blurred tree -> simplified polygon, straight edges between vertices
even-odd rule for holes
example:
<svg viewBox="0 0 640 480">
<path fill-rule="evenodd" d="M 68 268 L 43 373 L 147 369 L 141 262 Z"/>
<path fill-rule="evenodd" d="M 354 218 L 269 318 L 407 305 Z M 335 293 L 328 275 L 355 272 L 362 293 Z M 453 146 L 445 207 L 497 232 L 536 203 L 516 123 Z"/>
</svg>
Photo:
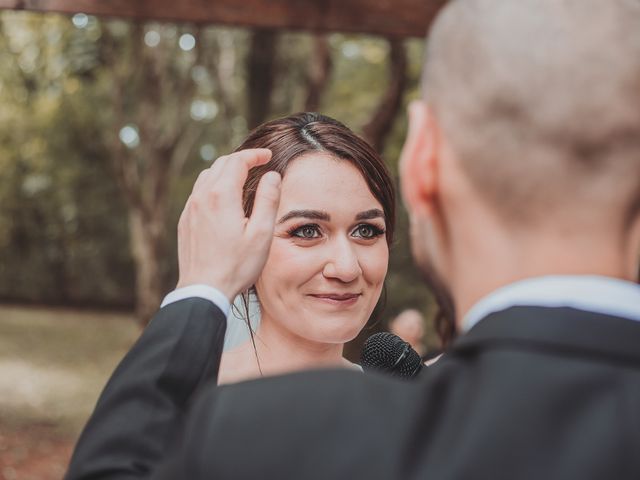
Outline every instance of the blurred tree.
<svg viewBox="0 0 640 480">
<path fill-rule="evenodd" d="M 253 129 L 265 121 L 269 117 L 271 98 L 276 72 L 275 58 L 278 38 L 276 31 L 256 29 L 251 34 L 250 49 L 247 58 L 247 74 L 248 78 L 247 99 L 248 108 L 247 115 L 249 128 Z"/>
<path fill-rule="evenodd" d="M 320 109 L 321 99 L 327 86 L 333 65 L 328 37 L 321 34 L 315 34 L 313 37 L 313 44 L 312 51 L 309 62 L 307 77 L 307 94 L 304 106 L 304 111 L 317 111 Z"/>
<path fill-rule="evenodd" d="M 96 72 L 96 81 L 110 86 L 100 93 L 106 97 L 101 103 L 109 109 L 104 128 L 105 143 L 116 179 L 126 201 L 130 232 L 131 250 L 136 268 L 136 312 L 141 321 L 147 321 L 156 310 L 163 293 L 162 259 L 166 256 L 166 228 L 168 218 L 170 179 L 180 175 L 189 156 L 204 131 L 204 120 L 213 118 L 217 112 L 217 105 L 211 99 L 197 99 L 197 86 L 192 77 L 192 69 L 200 64 L 206 48 L 201 41 L 201 31 L 181 33 L 178 42 L 169 42 L 155 29 L 146 30 L 140 23 L 130 25 L 119 23 L 106 23 L 100 41 L 100 67 Z"/>
<path fill-rule="evenodd" d="M 402 41 L 398 39 L 389 39 L 390 54 L 389 57 L 389 80 L 387 89 L 372 117 L 363 129 L 363 134 L 378 151 L 383 151 L 386 138 L 392 127 L 395 119 L 401 106 L 406 84 L 406 79 L 407 59 L 405 49 Z"/>
<path fill-rule="evenodd" d="M 25 15 L 13 15 L 13 22 L 0 22 L 0 55 L 4 67 L 0 72 L 0 100 L 3 106 L 0 117 L 0 157 L 2 172 L 0 179 L 0 236 L 1 250 L 6 253 L 0 263 L 0 291 L 4 298 L 35 302 L 120 305 L 129 303 L 127 296 L 127 267 L 130 261 L 127 249 L 114 249 L 127 234 L 116 221 L 107 221 L 106 202 L 83 202 L 82 193 L 86 189 L 103 198 L 115 198 L 109 205 L 118 209 L 119 198 L 109 182 L 103 182 L 106 172 L 95 142 L 87 142 L 85 138 L 95 139 L 92 121 L 86 121 L 69 108 L 69 93 L 77 91 L 79 83 L 73 76 L 72 70 L 81 64 L 76 38 L 58 17 L 41 18 Z M 66 56 L 69 49 L 79 54 L 73 65 Z M 102 280 L 99 289 L 96 281 L 88 281 L 88 270 Z"/>
</svg>

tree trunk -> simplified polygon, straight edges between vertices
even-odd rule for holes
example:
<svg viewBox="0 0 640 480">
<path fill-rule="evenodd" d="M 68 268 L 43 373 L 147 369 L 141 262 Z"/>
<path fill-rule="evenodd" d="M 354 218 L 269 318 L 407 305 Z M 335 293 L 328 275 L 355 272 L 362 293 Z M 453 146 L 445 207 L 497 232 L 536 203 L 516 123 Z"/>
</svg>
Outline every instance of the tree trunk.
<svg viewBox="0 0 640 480">
<path fill-rule="evenodd" d="M 330 48 L 327 35 L 314 35 L 313 42 L 313 53 L 310 62 L 308 72 L 308 84 L 307 97 L 305 103 L 305 111 L 318 111 L 321 99 L 331 74 L 332 69 L 332 65 Z"/>
<path fill-rule="evenodd" d="M 158 228 L 161 222 L 151 220 L 140 208 L 129 208 L 130 244 L 135 266 L 136 278 L 135 286 L 136 292 L 136 317 L 141 325 L 146 325 L 160 305 L 163 293 L 162 273 L 160 267 L 164 249 L 164 239 L 162 235 L 162 228 Z"/>
<path fill-rule="evenodd" d="M 257 29 L 253 32 L 251 40 L 250 51 L 248 57 L 248 123 L 250 130 L 264 122 L 267 118 L 269 113 L 275 74 L 275 55 L 276 51 L 277 35 L 274 31 Z"/>
<path fill-rule="evenodd" d="M 402 98 L 406 81 L 407 57 L 402 40 L 398 39 L 389 39 L 390 51 L 390 63 L 389 67 L 390 81 L 386 92 L 368 124 L 363 128 L 364 136 L 379 153 L 383 151 L 386 138 L 392 127 L 396 115 L 402 103 Z"/>
</svg>

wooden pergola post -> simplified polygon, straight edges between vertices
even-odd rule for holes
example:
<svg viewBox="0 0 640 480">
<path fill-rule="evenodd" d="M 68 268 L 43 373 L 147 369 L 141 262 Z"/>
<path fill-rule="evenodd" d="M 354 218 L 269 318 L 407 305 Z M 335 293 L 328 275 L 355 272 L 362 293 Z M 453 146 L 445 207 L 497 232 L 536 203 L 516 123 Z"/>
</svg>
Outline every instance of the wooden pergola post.
<svg viewBox="0 0 640 480">
<path fill-rule="evenodd" d="M 379 35 L 389 37 L 423 37 L 431 22 L 446 0 L 179 0 L 0 0 L 0 9 L 23 10 L 72 14 L 80 12 L 98 16 L 124 17 L 145 20 L 188 22 L 199 24 L 220 24 L 258 28 L 305 30 L 320 32 L 336 31 Z"/>
</svg>

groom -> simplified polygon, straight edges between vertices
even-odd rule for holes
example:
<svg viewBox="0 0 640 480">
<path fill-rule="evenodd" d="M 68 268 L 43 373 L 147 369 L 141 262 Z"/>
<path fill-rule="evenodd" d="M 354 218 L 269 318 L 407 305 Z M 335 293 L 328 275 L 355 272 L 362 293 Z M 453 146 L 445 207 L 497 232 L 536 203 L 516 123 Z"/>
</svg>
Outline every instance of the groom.
<svg viewBox="0 0 640 480">
<path fill-rule="evenodd" d="M 253 217 L 247 222 L 238 213 L 239 192 L 248 169 L 269 159 L 268 151 L 248 151 L 222 160 L 200 177 L 179 224 L 181 282 L 109 383 L 77 447 L 67 478 L 282 479 L 524 479 L 639 479 L 640 470 L 640 287 L 636 284 L 640 246 L 640 1 L 634 0 L 452 0 L 437 19 L 428 39 L 423 76 L 424 98 L 410 106 L 409 130 L 401 160 L 401 187 L 410 218 L 414 258 L 442 297 L 454 306 L 458 339 L 434 368 L 413 383 L 350 372 L 309 372 L 227 386 L 199 385 L 215 373 L 228 300 L 257 277 L 268 251 L 279 192 L 277 176 L 263 179 Z"/>
</svg>

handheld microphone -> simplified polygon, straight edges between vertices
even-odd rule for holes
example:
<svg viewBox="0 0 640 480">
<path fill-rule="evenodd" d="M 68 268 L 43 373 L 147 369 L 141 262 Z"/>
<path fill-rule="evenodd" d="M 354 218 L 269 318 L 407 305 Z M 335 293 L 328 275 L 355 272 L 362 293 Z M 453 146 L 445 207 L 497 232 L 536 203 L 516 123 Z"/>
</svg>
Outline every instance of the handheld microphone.
<svg viewBox="0 0 640 480">
<path fill-rule="evenodd" d="M 388 332 L 380 332 L 371 336 L 365 341 L 361 357 L 361 365 L 364 370 L 372 370 L 387 373 L 397 377 L 410 379 L 416 377 L 420 372 L 424 366 L 420 355 L 406 342 L 396 335 Z"/>
</svg>

